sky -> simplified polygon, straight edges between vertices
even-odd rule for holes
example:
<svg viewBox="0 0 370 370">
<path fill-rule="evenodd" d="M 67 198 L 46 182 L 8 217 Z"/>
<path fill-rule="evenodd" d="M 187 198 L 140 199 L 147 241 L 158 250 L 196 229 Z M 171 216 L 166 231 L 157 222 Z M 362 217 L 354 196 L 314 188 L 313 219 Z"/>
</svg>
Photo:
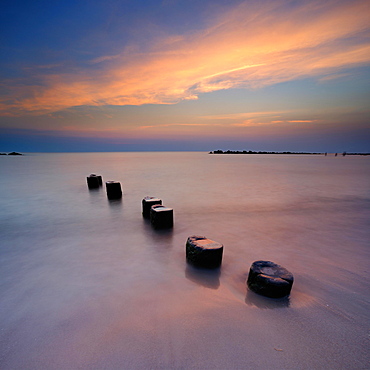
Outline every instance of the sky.
<svg viewBox="0 0 370 370">
<path fill-rule="evenodd" d="M 348 152 L 370 152 L 370 1 L 304 0 L 145 0 L 3 0 L 0 21 L 1 56 L 0 61 L 0 152 L 190 151 L 237 150 Z"/>
</svg>

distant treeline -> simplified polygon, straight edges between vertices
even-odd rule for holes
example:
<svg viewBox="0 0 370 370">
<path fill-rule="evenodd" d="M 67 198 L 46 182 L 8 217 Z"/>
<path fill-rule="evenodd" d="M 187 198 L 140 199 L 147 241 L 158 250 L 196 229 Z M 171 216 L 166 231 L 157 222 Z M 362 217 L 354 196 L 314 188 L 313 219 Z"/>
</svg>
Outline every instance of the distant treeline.
<svg viewBox="0 0 370 370">
<path fill-rule="evenodd" d="M 217 150 L 209 152 L 209 154 L 283 154 L 314 155 L 326 155 L 329 153 L 313 152 L 295 152 L 285 151 L 281 152 L 267 151 L 253 151 L 249 150 L 249 151 L 245 150 L 241 151 L 235 151 L 229 150 L 225 151 L 221 150 Z M 370 153 L 351 153 L 343 152 L 342 154 L 343 156 L 348 155 L 360 155 L 365 156 L 370 155 Z M 336 152 L 335 155 L 339 155 Z"/>
<path fill-rule="evenodd" d="M 370 155 L 370 153 L 346 153 L 346 155 L 355 155 L 366 156 Z"/>
</svg>

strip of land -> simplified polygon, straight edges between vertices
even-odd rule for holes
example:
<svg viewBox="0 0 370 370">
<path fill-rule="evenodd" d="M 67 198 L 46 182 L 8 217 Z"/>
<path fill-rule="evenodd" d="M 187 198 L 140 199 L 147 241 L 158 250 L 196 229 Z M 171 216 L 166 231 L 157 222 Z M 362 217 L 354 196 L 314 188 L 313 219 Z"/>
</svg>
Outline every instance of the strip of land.
<svg viewBox="0 0 370 370">
<path fill-rule="evenodd" d="M 269 151 L 250 151 L 252 150 L 246 151 L 247 150 L 239 151 L 235 151 L 229 150 L 225 151 L 221 150 L 216 150 L 214 151 L 210 151 L 209 154 L 283 154 L 287 155 L 285 154 L 291 155 L 289 154 L 302 155 L 328 155 L 328 153 L 326 152 L 297 152 L 285 151 L 281 152 Z M 351 155 L 358 155 L 365 156 L 370 155 L 370 153 L 350 153 L 345 152 L 341 153 L 342 156 Z M 331 154 L 336 156 L 339 154 L 337 153 L 331 153 Z"/>
<path fill-rule="evenodd" d="M 0 155 L 23 155 L 23 154 L 16 152 L 12 152 L 10 153 L 6 154 L 8 153 L 0 153 Z"/>
</svg>

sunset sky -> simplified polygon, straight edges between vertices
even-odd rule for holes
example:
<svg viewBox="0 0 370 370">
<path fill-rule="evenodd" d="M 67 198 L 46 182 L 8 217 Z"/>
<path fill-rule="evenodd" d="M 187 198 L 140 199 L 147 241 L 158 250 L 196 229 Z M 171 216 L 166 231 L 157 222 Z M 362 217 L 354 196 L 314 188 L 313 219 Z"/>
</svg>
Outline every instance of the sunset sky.
<svg viewBox="0 0 370 370">
<path fill-rule="evenodd" d="M 0 124 L 0 152 L 15 151 L 23 152 L 189 150 L 207 151 L 216 149 L 293 151 L 370 152 L 370 0 L 325 1 L 175 0 L 3 0 L 0 17 L 1 63 Z"/>
</svg>

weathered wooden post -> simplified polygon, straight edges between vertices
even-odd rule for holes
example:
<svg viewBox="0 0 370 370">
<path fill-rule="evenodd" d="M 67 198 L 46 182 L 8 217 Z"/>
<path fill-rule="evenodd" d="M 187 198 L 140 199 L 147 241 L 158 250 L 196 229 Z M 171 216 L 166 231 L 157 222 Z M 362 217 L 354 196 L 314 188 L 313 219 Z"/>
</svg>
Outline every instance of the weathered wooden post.
<svg viewBox="0 0 370 370">
<path fill-rule="evenodd" d="M 155 229 L 172 228 L 173 226 L 173 209 L 164 206 L 159 204 L 151 206 L 150 213 L 150 218 L 151 224 Z"/>
<path fill-rule="evenodd" d="M 101 176 L 99 176 L 95 174 L 91 174 L 87 177 L 87 181 L 88 187 L 89 189 L 98 188 L 102 185 L 102 180 Z"/>
<path fill-rule="evenodd" d="M 187 238 L 186 247 L 186 257 L 187 261 L 193 265 L 198 267 L 209 268 L 215 268 L 220 267 L 222 262 L 223 250 L 223 245 L 220 243 L 209 239 L 203 236 L 191 236 Z"/>
<path fill-rule="evenodd" d="M 114 181 L 107 181 L 106 184 L 106 190 L 108 199 L 118 199 L 122 198 L 122 193 L 121 186 L 120 182 Z"/>
<path fill-rule="evenodd" d="M 289 295 L 293 284 L 294 279 L 292 273 L 291 273 L 283 267 L 270 261 L 256 261 L 251 265 L 247 282 L 248 287 L 253 291 L 258 294 L 272 298 L 281 298 Z"/>
<path fill-rule="evenodd" d="M 99 185 L 102 186 L 103 185 L 102 176 L 100 175 L 95 175 L 98 177 Z"/>
<path fill-rule="evenodd" d="M 148 219 L 150 218 L 150 214 L 151 208 L 153 205 L 162 205 L 162 200 L 160 199 L 159 198 L 146 196 L 142 201 L 142 213 L 143 217 Z"/>
</svg>

